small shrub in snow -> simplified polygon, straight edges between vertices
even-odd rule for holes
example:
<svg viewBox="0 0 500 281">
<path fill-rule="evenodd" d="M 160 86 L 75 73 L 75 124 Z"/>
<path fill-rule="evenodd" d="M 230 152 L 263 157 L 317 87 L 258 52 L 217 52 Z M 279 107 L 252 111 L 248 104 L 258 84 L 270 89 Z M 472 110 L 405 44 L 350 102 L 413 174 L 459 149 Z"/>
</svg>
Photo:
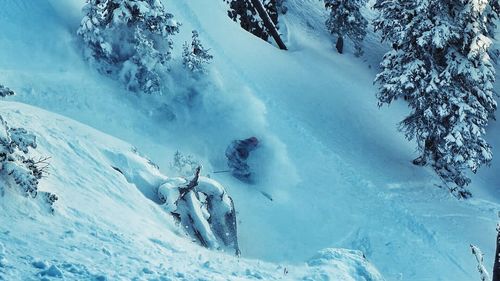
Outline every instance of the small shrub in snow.
<svg viewBox="0 0 500 281">
<path fill-rule="evenodd" d="M 2 97 L 11 96 L 15 94 L 14 91 L 13 91 L 7 87 L 4 87 L 6 86 L 0 84 L 0 97 Z"/>
<path fill-rule="evenodd" d="M 366 4 L 367 0 L 324 0 L 326 9 L 328 10 L 330 14 L 326 22 L 326 26 L 329 32 L 337 36 L 337 40 L 336 47 L 339 53 L 343 53 L 344 37 L 348 37 L 354 44 L 355 50 L 355 55 L 358 56 L 362 55 L 362 42 L 366 35 L 366 29 L 368 25 L 368 22 L 361 13 L 360 9 Z"/>
<path fill-rule="evenodd" d="M 0 115 L 0 178 L 10 185 L 18 186 L 23 194 L 30 197 L 35 198 L 40 195 L 38 189 L 39 180 L 41 179 L 47 166 L 44 159 L 37 161 L 27 155 L 30 148 L 36 148 L 36 137 L 22 128 L 10 128 Z M 44 202 L 49 204 L 51 212 L 53 211 L 52 206 L 57 199 L 56 195 L 42 191 L 41 197 Z"/>
<path fill-rule="evenodd" d="M 192 40 L 191 44 L 185 43 L 183 46 L 183 56 L 182 54 L 184 68 L 185 67 L 192 72 L 201 72 L 205 71 L 205 65 L 209 64 L 213 57 L 213 56 L 209 54 L 209 50 L 204 48 L 200 41 L 198 31 L 192 31 Z"/>
<path fill-rule="evenodd" d="M 173 15 L 166 12 L 161 0 L 88 0 L 83 10 L 85 14 L 77 33 L 83 38 L 85 56 L 98 67 L 99 71 L 117 78 L 123 82 L 129 90 L 137 92 L 154 93 L 161 93 L 161 76 L 167 69 L 167 63 L 171 57 L 172 41 L 170 37 L 178 32 L 179 25 L 173 19 Z"/>
<path fill-rule="evenodd" d="M 237 235 L 236 214 L 233 201 L 224 188 L 214 180 L 200 176 L 200 168 L 198 167 L 190 180 L 183 178 L 170 178 L 158 188 L 158 196 L 165 209 L 173 214 L 179 221 L 185 231 L 199 243 L 203 246 L 212 249 L 234 251 L 238 256 L 240 252 L 238 244 Z"/>
<path fill-rule="evenodd" d="M 197 160 L 196 161 L 192 155 L 183 155 L 181 152 L 177 151 L 175 152 L 173 161 L 170 165 L 178 174 L 179 175 L 185 177 L 191 176 L 195 173 L 197 168 L 201 166 L 201 165 Z"/>
</svg>

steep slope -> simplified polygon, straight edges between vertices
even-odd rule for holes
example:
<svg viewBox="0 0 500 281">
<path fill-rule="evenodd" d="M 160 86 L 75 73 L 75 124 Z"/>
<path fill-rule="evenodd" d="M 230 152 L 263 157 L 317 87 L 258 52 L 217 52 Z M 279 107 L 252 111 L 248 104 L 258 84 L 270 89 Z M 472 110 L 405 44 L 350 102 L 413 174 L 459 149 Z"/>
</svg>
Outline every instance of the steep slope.
<svg viewBox="0 0 500 281">
<path fill-rule="evenodd" d="M 204 28 L 220 58 L 231 64 L 228 68 L 252 87 L 254 93 L 265 101 L 270 128 L 287 144 L 289 156 L 302 182 L 283 191 L 283 185 L 278 184 L 272 188 L 287 193 L 285 198 L 280 198 L 268 209 L 262 211 L 256 224 L 269 220 L 268 225 L 279 223 L 273 230 L 275 236 L 269 234 L 257 244 L 268 247 L 250 249 L 251 254 L 276 260 L 296 258 L 321 245 L 332 244 L 362 249 L 390 280 L 449 280 L 451 275 L 456 280 L 471 280 L 476 274 L 467 245 L 472 241 L 480 244 L 489 257 L 493 256 L 497 199 L 489 194 L 498 186 L 494 180 L 486 183 L 478 176 L 471 187 L 477 197 L 467 202 L 459 202 L 435 186 L 441 183 L 431 172 L 411 165 L 414 144 L 404 141 L 402 134 L 396 132 L 396 125 L 406 111 L 403 103 L 381 111 L 377 107 L 372 82 L 382 50 L 373 33 L 368 36 L 366 61 L 349 56 L 339 56 L 331 51 L 330 37 L 321 30 L 325 14 L 319 1 L 288 1 L 290 11 L 285 20 L 290 53 L 281 52 L 249 36 L 241 36 L 235 41 L 231 31 L 216 29 L 209 30 L 206 26 L 225 26 L 222 6 L 218 14 L 207 17 L 204 12 L 212 7 L 213 3 L 199 3 L 188 9 L 184 4 L 176 10 L 178 14 L 198 24 L 193 28 Z M 496 169 L 494 165 L 481 173 L 494 175 Z M 265 249 L 283 245 L 278 251 L 270 252 Z M 253 210 L 250 202 L 245 208 Z M 297 225 L 310 227 L 295 229 Z M 238 202 L 246 202 L 242 197 Z"/>
<path fill-rule="evenodd" d="M 169 164 L 171 156 L 176 149 L 196 155 L 208 171 L 225 169 L 223 150 L 231 140 L 256 135 L 263 141 L 263 147 L 255 152 L 254 160 L 258 165 L 259 183 L 251 186 L 241 184 L 224 173 L 211 175 L 227 186 L 239 210 L 241 247 L 244 256 L 279 262 L 300 262 L 324 247 L 344 247 L 362 250 L 370 261 L 374 262 L 388 280 L 450 280 L 470 280 L 477 275 L 468 247 L 469 242 L 477 243 L 489 257 L 493 257 L 496 213 L 498 205 L 495 174 L 498 162 L 475 178 L 472 188 L 477 197 L 467 202 L 459 202 L 433 185 L 440 183 L 431 172 L 411 165 L 413 147 L 396 130 L 396 124 L 406 112 L 404 103 L 382 110 L 377 109 L 372 82 L 382 50 L 374 34 L 369 34 L 365 58 L 357 59 L 349 55 L 340 56 L 332 51 L 329 35 L 323 30 L 324 12 L 319 0 L 288 0 L 289 12 L 284 18 L 282 30 L 291 51 L 283 52 L 243 31 L 225 15 L 225 4 L 221 1 L 165 1 L 167 7 L 184 25 L 176 41 L 177 56 L 182 42 L 188 39 L 191 29 L 196 29 L 215 57 L 209 83 L 193 86 L 199 95 L 192 109 L 174 108 L 178 118 L 171 121 L 164 107 L 169 98 L 138 97 L 126 92 L 116 83 L 89 70 L 81 59 L 74 34 L 78 24 L 81 0 L 43 2 L 4 0 L 0 5 L 8 13 L 0 19 L 2 36 L 0 40 L 0 78 L 20 93 L 16 99 L 72 118 L 133 144 L 159 164 L 163 172 L 170 175 Z M 183 80 L 172 80 L 172 92 L 186 91 Z M 259 191 L 270 194 L 272 202 Z"/>
<path fill-rule="evenodd" d="M 33 107 L 16 103 L 2 102 L 0 108 L 3 117 L 10 121 L 11 125 L 25 127 L 37 136 L 39 147 L 37 154 L 51 157 L 50 175 L 42 181 L 41 190 L 53 192 L 59 197 L 54 214 L 49 213 L 33 199 L 21 196 L 14 186 L 0 185 L 0 199 L 0 280 L 49 280 L 44 278 L 57 277 L 72 280 L 257 280 L 317 280 L 322 276 L 328 276 L 334 280 L 358 280 L 362 278 L 374 281 L 383 280 L 378 273 L 358 252 L 338 249 L 327 249 L 320 252 L 304 265 L 279 265 L 237 258 L 226 254 L 208 251 L 183 238 L 170 215 L 149 199 L 149 193 L 154 191 L 166 178 L 130 145 L 77 122 Z M 118 170 L 134 176 L 126 179 Z"/>
</svg>

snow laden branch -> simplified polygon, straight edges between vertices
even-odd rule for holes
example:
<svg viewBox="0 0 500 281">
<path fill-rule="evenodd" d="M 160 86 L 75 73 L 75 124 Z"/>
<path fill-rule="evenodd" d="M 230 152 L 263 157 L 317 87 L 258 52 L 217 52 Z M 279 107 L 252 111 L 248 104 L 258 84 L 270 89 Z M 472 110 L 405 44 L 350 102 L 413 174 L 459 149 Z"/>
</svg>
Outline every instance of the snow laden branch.
<svg viewBox="0 0 500 281">
<path fill-rule="evenodd" d="M 490 277 L 483 263 L 483 256 L 484 256 L 481 250 L 476 246 L 471 244 L 470 246 L 472 253 L 474 256 L 478 265 L 477 264 L 477 269 L 480 275 L 481 281 L 489 281 L 490 279 Z"/>
<path fill-rule="evenodd" d="M 182 177 L 170 178 L 158 188 L 158 194 L 159 199 L 164 209 L 173 214 L 187 233 L 203 246 L 211 249 L 215 249 L 233 252 L 238 256 L 240 253 L 237 236 L 236 212 L 232 198 L 227 193 L 224 187 L 217 182 L 207 177 L 200 176 L 201 167 L 197 167 L 190 179 Z"/>
</svg>

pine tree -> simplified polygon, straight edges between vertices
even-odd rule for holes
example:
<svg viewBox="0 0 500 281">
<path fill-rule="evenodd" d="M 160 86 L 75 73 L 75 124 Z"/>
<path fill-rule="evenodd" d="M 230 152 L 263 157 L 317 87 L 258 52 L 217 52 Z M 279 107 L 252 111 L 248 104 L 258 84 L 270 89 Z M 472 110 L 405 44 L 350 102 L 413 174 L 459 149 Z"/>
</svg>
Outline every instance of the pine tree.
<svg viewBox="0 0 500 281">
<path fill-rule="evenodd" d="M 382 39 L 392 44 L 393 49 L 386 54 L 381 65 L 381 71 L 374 80 L 379 84 L 379 105 L 388 104 L 399 98 L 407 100 L 412 113 L 401 122 L 400 127 L 408 139 L 416 139 L 420 156 L 414 160 L 414 164 L 431 166 L 441 178 L 452 193 L 461 198 L 471 196 L 466 187 L 471 181 L 466 175 L 467 169 L 475 173 L 482 165 L 489 164 L 492 158 L 491 148 L 484 138 L 485 131 L 489 118 L 493 118 L 497 105 L 494 99 L 495 70 L 488 53 L 492 42 L 488 35 L 487 11 L 492 1 L 463 0 L 459 1 L 445 0 L 406 0 L 396 1 L 378 0 L 374 7 L 380 11 L 380 15 L 374 22 L 375 27 L 382 35 Z"/>
<path fill-rule="evenodd" d="M 490 0 L 492 1 L 488 1 L 488 5 L 487 5 L 485 13 L 486 13 L 487 27 L 487 36 L 493 39 L 496 39 L 495 35 L 497 28 L 497 24 L 500 19 L 500 0 Z M 500 50 L 497 48 L 491 48 L 489 53 L 490 53 L 491 58 L 493 59 L 495 63 L 498 63 L 498 59 L 500 56 Z"/>
<path fill-rule="evenodd" d="M 209 54 L 209 50 L 204 48 L 200 41 L 198 32 L 194 30 L 192 33 L 192 40 L 191 44 L 185 43 L 183 47 L 183 64 L 186 68 L 192 72 L 201 72 L 205 71 L 205 65 L 209 63 L 213 58 L 213 56 Z"/>
<path fill-rule="evenodd" d="M 270 32 L 265 26 L 251 0 L 223 0 L 229 4 L 228 16 L 234 21 L 239 23 L 242 28 L 268 42 L 270 36 Z M 286 13 L 286 8 L 284 5 L 284 0 L 264 0 L 263 5 L 267 13 L 276 27 L 278 27 L 279 17 L 279 13 Z"/>
<path fill-rule="evenodd" d="M 343 53 L 343 47 L 344 37 L 349 38 L 354 43 L 355 51 L 355 55 L 359 56 L 363 54 L 362 47 L 362 43 L 366 35 L 366 29 L 368 25 L 368 22 L 361 13 L 360 9 L 366 4 L 366 0 L 324 0 L 325 8 L 331 13 L 325 24 L 330 33 L 337 36 L 337 40 L 336 47 L 339 53 Z"/>
<path fill-rule="evenodd" d="M 96 65 L 99 71 L 119 79 L 126 85 L 127 89 L 137 92 L 154 93 L 161 92 L 160 77 L 168 68 L 167 63 L 170 59 L 173 42 L 170 37 L 178 32 L 179 24 L 174 21 L 172 14 L 167 13 L 161 1 L 157 0 L 88 0 L 83 10 L 85 15 L 78 30 L 84 44 L 84 53 L 87 59 Z"/>
<path fill-rule="evenodd" d="M 34 135 L 29 133 L 24 128 L 10 128 L 0 115 L 0 176 L 19 186 L 24 194 L 33 197 L 37 197 L 38 181 L 42 176 L 42 170 L 36 165 L 37 163 L 31 158 L 25 156 L 28 152 L 29 148 L 36 148 L 36 139 Z"/>
<path fill-rule="evenodd" d="M 495 32 L 497 27 L 497 23 L 500 18 L 500 1 L 496 0 L 491 0 L 486 2 L 488 2 L 486 9 L 487 25 L 488 34 L 491 38 L 495 38 Z"/>
</svg>

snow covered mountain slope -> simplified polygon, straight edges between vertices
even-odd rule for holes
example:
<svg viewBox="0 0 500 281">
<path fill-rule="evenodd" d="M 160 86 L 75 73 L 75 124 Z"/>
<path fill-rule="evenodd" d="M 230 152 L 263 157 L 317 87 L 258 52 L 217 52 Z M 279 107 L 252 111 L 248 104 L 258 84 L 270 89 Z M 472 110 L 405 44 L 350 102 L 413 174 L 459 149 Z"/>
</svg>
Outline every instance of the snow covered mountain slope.
<svg viewBox="0 0 500 281">
<path fill-rule="evenodd" d="M 473 179 L 472 190 L 476 197 L 466 202 L 460 202 L 434 186 L 440 182 L 431 172 L 411 165 L 414 149 L 395 128 L 406 112 L 404 103 L 380 110 L 376 107 L 375 88 L 372 84 L 378 62 L 384 50 L 373 33 L 368 36 L 366 56 L 358 60 L 349 54 L 340 56 L 332 50 L 330 37 L 323 28 L 324 10 L 319 0 L 288 0 L 289 12 L 284 18 L 282 30 L 290 51 L 283 52 L 243 31 L 227 17 L 223 1 L 192 0 L 188 1 L 166 0 L 165 5 L 183 25 L 176 39 L 176 56 L 180 55 L 182 43 L 189 38 L 192 29 L 198 29 L 202 40 L 215 57 L 211 74 L 202 84 L 194 84 L 179 73 L 174 73 L 170 86 L 174 93 L 193 91 L 199 93 L 190 110 L 178 105 L 167 97 L 143 97 L 125 92 L 120 85 L 92 71 L 81 58 L 75 34 L 81 15 L 82 0 L 53 0 L 49 1 L 3 0 L 0 4 L 3 14 L 0 18 L 0 80 L 20 93 L 15 99 L 71 118 L 132 144 L 158 164 L 165 175 L 175 175 L 169 164 L 175 150 L 193 154 L 208 172 L 225 169 L 224 149 L 232 139 L 258 136 L 264 145 L 253 155 L 260 181 L 255 185 L 244 185 L 225 174 L 212 174 L 213 178 L 224 184 L 232 195 L 238 210 L 240 242 L 243 256 L 279 263 L 301 263 L 322 248 L 343 247 L 362 250 L 388 280 L 471 280 L 477 277 L 474 261 L 469 251 L 468 243 L 477 243 L 487 255 L 486 265 L 490 265 L 493 256 L 496 214 L 499 207 L 496 174 L 500 163 L 497 157 L 491 168 L 485 168 Z M 168 245 L 174 245 L 177 238 L 160 226 Z M 43 183 L 48 189 L 59 180 L 52 175 Z M 166 108 L 172 106 L 177 118 L 172 120 Z M 104 181 L 114 170 L 104 174 L 93 173 Z M 189 252 L 182 241 L 177 251 Z M 493 126 L 489 134 L 494 136 L 499 126 Z M 33 244 L 26 244 L 21 251 L 26 252 Z M 500 144 L 500 139 L 492 139 L 493 145 Z M 40 131 L 40 140 L 48 132 Z M 190 260 L 188 253 L 180 259 Z M 162 220 L 151 223 L 164 225 Z M 53 149 L 52 153 L 66 155 Z"/>
<path fill-rule="evenodd" d="M 23 126 L 34 132 L 38 139 L 39 149 L 36 154 L 51 156 L 50 176 L 42 183 L 41 190 L 56 193 L 59 198 L 54 216 L 42 208 L 35 200 L 21 196 L 14 187 L 0 185 L 1 198 L 0 203 L 0 280 L 37 280 L 54 277 L 69 280 L 273 280 L 321 280 L 322 276 L 329 276 L 330 280 L 382 280 L 381 276 L 362 256 L 361 252 L 338 249 L 327 249 L 320 252 L 303 265 L 278 265 L 254 260 L 240 259 L 223 253 L 211 252 L 195 245 L 181 235 L 170 216 L 147 196 L 166 179 L 149 161 L 138 154 L 129 144 L 101 133 L 89 127 L 61 116 L 19 103 L 1 102 L 0 107 L 3 116 L 10 121 L 12 126 Z M 126 179 L 118 170 L 135 175 Z M 285 269 L 290 273 L 284 274 Z"/>
</svg>

